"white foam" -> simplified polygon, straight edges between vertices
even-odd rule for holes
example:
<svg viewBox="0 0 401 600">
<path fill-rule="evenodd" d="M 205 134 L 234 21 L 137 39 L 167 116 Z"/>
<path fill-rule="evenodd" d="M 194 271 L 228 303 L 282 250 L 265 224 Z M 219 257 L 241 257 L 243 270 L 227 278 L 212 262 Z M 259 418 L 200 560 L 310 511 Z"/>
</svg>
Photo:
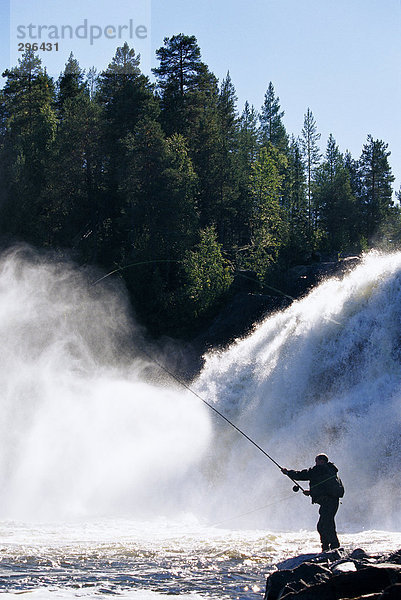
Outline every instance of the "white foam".
<svg viewBox="0 0 401 600">
<path fill-rule="evenodd" d="M 235 343 L 228 350 L 209 355 L 203 372 L 197 381 L 196 390 L 213 402 L 283 466 L 299 469 L 311 466 L 317 453 L 323 451 L 337 464 L 346 487 L 346 494 L 339 515 L 339 522 L 344 527 L 381 527 L 398 530 L 401 517 L 397 491 L 401 456 L 400 432 L 401 406 L 401 254 L 387 255 L 370 253 L 360 265 L 342 279 L 333 278 L 324 282 L 304 299 L 293 303 L 288 309 L 269 318 L 248 337 Z M 221 442 L 212 458 L 219 475 L 217 482 L 219 500 L 213 510 L 235 515 L 250 506 L 267 505 L 265 511 L 254 516 L 254 522 L 280 528 L 312 527 L 316 519 L 316 510 L 301 493 L 276 505 L 273 500 L 291 494 L 292 485 L 280 471 L 237 434 L 222 425 L 218 438 Z"/>
</svg>

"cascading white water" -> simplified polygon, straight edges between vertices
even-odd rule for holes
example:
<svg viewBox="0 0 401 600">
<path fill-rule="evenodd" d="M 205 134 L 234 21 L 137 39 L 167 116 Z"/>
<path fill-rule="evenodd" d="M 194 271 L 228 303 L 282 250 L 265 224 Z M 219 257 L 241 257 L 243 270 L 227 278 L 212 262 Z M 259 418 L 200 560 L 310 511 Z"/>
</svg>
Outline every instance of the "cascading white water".
<svg viewBox="0 0 401 600">
<path fill-rule="evenodd" d="M 371 253 L 351 272 L 341 279 L 333 278 L 322 283 L 307 296 L 259 325 L 251 336 L 232 345 L 228 350 L 210 355 L 196 385 L 197 391 L 216 403 L 216 407 L 236 423 L 283 466 L 300 469 L 313 465 L 315 454 L 324 451 L 337 465 L 346 487 L 346 494 L 339 515 L 341 526 L 354 528 L 375 527 L 398 529 L 401 516 L 399 503 L 401 443 L 401 254 L 385 255 Z M 287 501 L 273 503 L 276 498 L 285 497 L 292 484 L 263 455 L 235 433 L 225 428 L 221 433 L 220 447 L 215 449 L 215 461 L 219 454 L 224 457 L 216 483 L 217 497 L 229 499 L 224 505 L 221 515 L 240 513 L 248 508 L 271 504 L 252 521 L 270 527 L 286 528 L 313 527 L 318 508 L 306 506 L 308 500 L 301 494 Z"/>
<path fill-rule="evenodd" d="M 291 484 L 270 461 L 187 391 L 149 383 L 149 361 L 133 356 L 127 344 L 136 331 L 123 292 L 112 285 L 91 287 L 89 275 L 70 265 L 18 249 L 3 256 L 0 266 L 0 441 L 0 518 L 53 518 L 104 514 L 146 516 L 186 511 L 206 516 L 209 523 L 234 517 L 258 507 L 269 506 L 231 524 L 284 529 L 314 527 L 317 511 L 302 494 L 292 495 Z M 237 424 L 281 464 L 295 469 L 310 466 L 317 451 L 325 451 L 338 466 L 347 490 L 339 516 L 343 528 L 384 527 L 399 529 L 398 468 L 400 463 L 401 377 L 401 254 L 386 256 L 370 253 L 359 266 L 343 278 L 327 280 L 306 297 L 257 326 L 253 334 L 222 352 L 210 354 L 193 388 Z"/>
</svg>

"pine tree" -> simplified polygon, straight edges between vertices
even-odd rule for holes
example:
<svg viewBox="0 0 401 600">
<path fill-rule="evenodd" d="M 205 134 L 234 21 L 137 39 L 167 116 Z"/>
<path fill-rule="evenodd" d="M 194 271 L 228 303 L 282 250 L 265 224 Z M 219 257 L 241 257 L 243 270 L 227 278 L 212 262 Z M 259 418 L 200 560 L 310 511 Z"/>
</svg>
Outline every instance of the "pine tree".
<svg viewBox="0 0 401 600">
<path fill-rule="evenodd" d="M 220 242 L 224 240 L 231 215 L 231 168 L 226 150 L 231 143 L 223 139 L 222 133 L 232 117 L 232 107 L 236 97 L 231 82 L 227 80 L 225 89 L 219 92 L 216 78 L 201 60 L 200 50 L 194 36 L 179 35 L 164 39 L 164 46 L 157 51 L 161 66 L 154 70 L 158 80 L 161 108 L 161 120 L 165 132 L 169 136 L 173 133 L 180 133 L 185 137 L 194 167 L 199 179 L 199 203 L 201 227 L 205 228 L 212 225 L 216 227 Z M 230 133 L 226 129 L 225 134 L 232 135 L 233 128 L 229 125 Z"/>
<path fill-rule="evenodd" d="M 41 216 L 40 196 L 46 181 L 46 165 L 48 154 L 54 140 L 57 122 L 54 107 L 54 84 L 42 67 L 40 59 L 31 51 L 26 51 L 19 60 L 17 66 L 2 73 L 6 80 L 2 93 L 1 126 L 3 137 L 1 162 L 5 184 L 1 192 L 1 229 L 6 233 L 33 243 L 43 244 L 44 228 Z"/>
<path fill-rule="evenodd" d="M 207 74 L 207 70 L 201 59 L 200 49 L 194 36 L 187 36 L 183 34 L 179 34 L 163 40 L 165 45 L 157 50 L 156 54 L 160 62 L 160 66 L 153 69 L 153 73 L 156 75 L 161 98 L 162 118 L 163 127 L 168 135 L 175 132 L 187 135 L 187 130 L 190 123 L 190 116 L 187 109 L 187 105 L 191 95 L 199 89 L 202 80 Z"/>
<path fill-rule="evenodd" d="M 263 144 L 265 145 L 269 142 L 274 146 L 284 152 L 288 145 L 287 135 L 281 118 L 284 116 L 284 111 L 280 111 L 279 98 L 275 96 L 274 85 L 270 82 L 265 95 L 264 103 L 261 109 L 260 117 L 261 129 L 261 139 Z"/>
</svg>

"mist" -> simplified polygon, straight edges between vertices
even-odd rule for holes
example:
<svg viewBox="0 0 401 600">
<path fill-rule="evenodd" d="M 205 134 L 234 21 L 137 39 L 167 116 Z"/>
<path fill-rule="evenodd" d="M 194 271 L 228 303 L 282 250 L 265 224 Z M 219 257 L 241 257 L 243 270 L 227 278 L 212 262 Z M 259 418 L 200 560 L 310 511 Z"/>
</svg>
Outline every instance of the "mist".
<svg viewBox="0 0 401 600">
<path fill-rule="evenodd" d="M 140 351 L 143 337 L 130 312 L 125 291 L 118 283 L 109 281 L 93 286 L 98 274 L 23 247 L 4 253 L 0 263 L 0 404 L 1 410 L 0 431 L 1 446 L 0 459 L 0 518 L 49 519 L 123 514 L 147 515 L 177 509 L 178 493 L 177 479 L 184 478 L 206 447 L 210 433 L 209 418 L 203 406 L 188 396 L 188 392 L 163 384 L 154 367 Z"/>
</svg>

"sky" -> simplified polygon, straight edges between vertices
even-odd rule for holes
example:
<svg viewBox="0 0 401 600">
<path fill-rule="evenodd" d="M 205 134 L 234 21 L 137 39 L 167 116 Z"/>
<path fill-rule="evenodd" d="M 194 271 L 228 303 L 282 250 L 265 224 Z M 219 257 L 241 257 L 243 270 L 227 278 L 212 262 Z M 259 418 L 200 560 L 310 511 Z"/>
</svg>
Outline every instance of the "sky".
<svg viewBox="0 0 401 600">
<path fill-rule="evenodd" d="M 260 110 L 269 82 L 273 84 L 285 114 L 283 120 L 289 134 L 300 135 L 307 108 L 312 109 L 321 137 L 321 147 L 324 152 L 329 134 L 333 134 L 341 151 L 349 150 L 355 159 L 359 157 L 368 134 L 387 143 L 391 152 L 390 161 L 396 180 L 393 188 L 400 190 L 401 180 L 401 0 L 217 0 L 83 0 L 67 3 L 56 0 L 0 0 L 0 71 L 16 64 L 19 57 L 18 43 L 38 41 L 38 27 L 42 25 L 40 41 L 49 41 L 46 36 L 52 34 L 52 50 L 39 52 L 50 74 L 57 76 L 62 69 L 71 50 L 85 69 L 94 65 L 101 71 L 110 62 L 117 46 L 127 41 L 142 57 L 142 70 L 151 77 L 151 67 L 157 65 L 155 50 L 161 46 L 164 38 L 179 33 L 197 36 L 203 59 L 221 82 L 229 71 L 237 93 L 240 113 L 246 100 Z M 65 26 L 65 38 L 61 38 L 61 25 Z M 58 30 L 50 30 L 50 25 L 57 24 Z M 30 23 L 36 28 L 27 30 Z"/>
</svg>

